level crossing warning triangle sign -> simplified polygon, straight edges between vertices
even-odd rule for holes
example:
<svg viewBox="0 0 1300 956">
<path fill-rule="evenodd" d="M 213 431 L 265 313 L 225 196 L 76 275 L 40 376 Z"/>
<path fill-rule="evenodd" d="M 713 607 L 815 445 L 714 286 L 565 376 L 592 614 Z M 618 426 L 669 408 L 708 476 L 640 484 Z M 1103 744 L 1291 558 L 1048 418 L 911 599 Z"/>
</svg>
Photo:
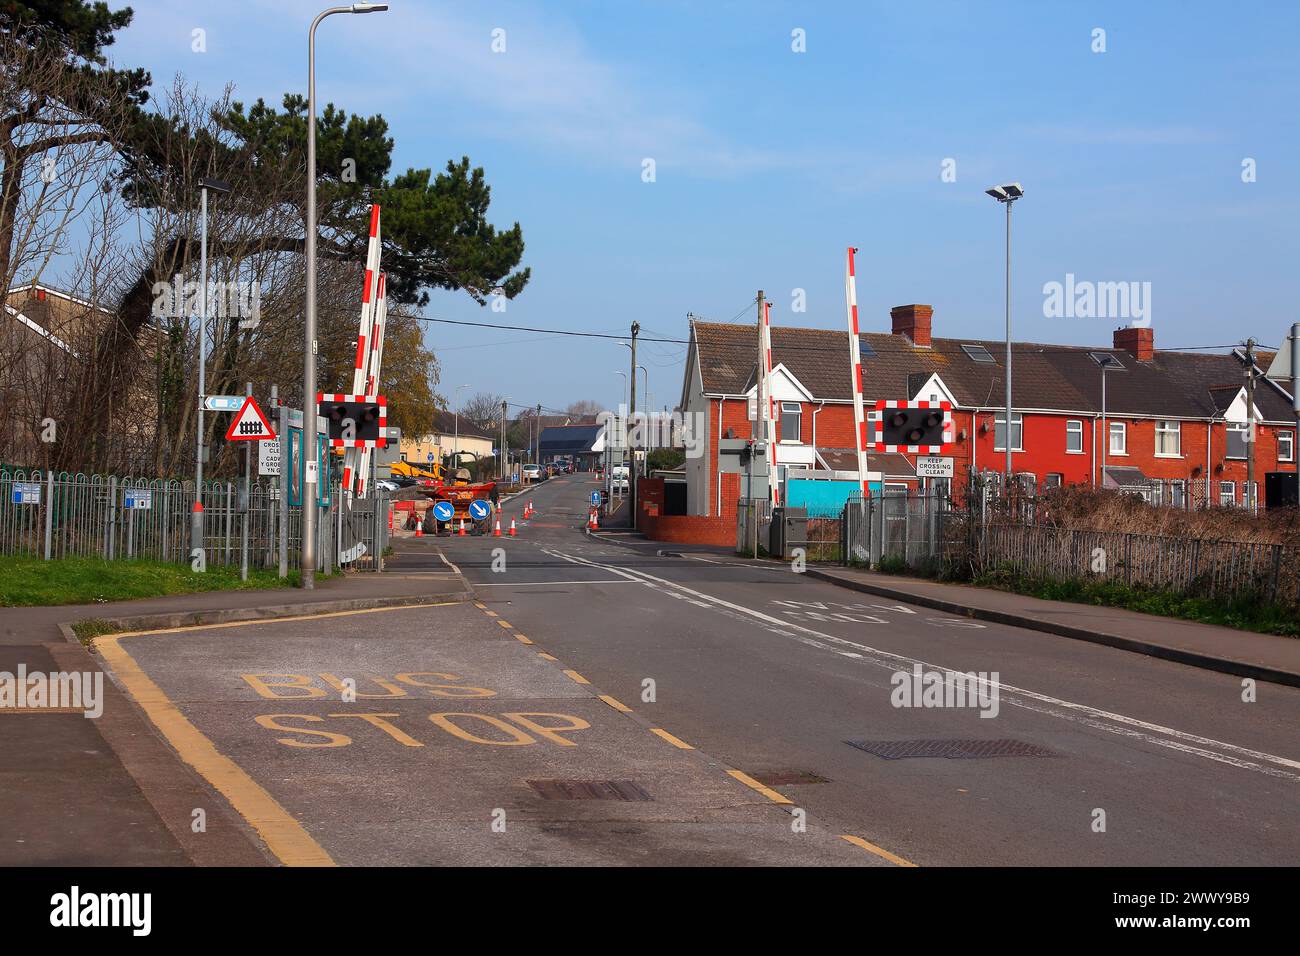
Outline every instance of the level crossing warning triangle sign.
<svg viewBox="0 0 1300 956">
<path fill-rule="evenodd" d="M 248 396 L 236 416 L 226 434 L 227 441 L 259 441 L 276 439 L 276 435 L 269 422 L 253 397 Z"/>
</svg>

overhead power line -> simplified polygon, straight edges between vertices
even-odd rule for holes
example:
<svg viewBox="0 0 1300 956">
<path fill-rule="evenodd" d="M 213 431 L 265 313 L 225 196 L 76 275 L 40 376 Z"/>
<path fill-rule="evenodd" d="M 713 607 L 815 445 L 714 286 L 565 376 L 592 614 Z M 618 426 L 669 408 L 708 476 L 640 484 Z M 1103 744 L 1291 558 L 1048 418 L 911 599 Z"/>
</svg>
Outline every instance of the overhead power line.
<svg viewBox="0 0 1300 956">
<path fill-rule="evenodd" d="M 483 328 L 501 331 L 518 331 L 555 336 L 564 336 L 626 341 L 630 336 L 618 334 L 485 323 L 422 316 L 416 316 L 420 320 L 426 322 Z M 1092 351 L 1116 351 L 1115 347 L 1083 346 L 1038 346 L 1021 344 L 1013 346 L 1012 353 L 1033 354 L 1057 353 L 1062 354 Z M 1194 351 L 1229 351 L 1237 347 L 1237 343 L 1230 344 L 1190 346 L 1163 348 L 1157 351 L 1183 352 Z M 844 350 L 840 347 L 783 344 L 776 347 L 781 351 L 802 351 L 840 353 Z M 681 345 L 690 345 L 690 339 L 639 336 L 639 341 Z M 914 347 L 882 348 L 873 345 L 872 350 L 877 354 L 913 354 L 917 351 Z M 971 338 L 970 343 L 982 343 L 990 340 Z"/>
</svg>

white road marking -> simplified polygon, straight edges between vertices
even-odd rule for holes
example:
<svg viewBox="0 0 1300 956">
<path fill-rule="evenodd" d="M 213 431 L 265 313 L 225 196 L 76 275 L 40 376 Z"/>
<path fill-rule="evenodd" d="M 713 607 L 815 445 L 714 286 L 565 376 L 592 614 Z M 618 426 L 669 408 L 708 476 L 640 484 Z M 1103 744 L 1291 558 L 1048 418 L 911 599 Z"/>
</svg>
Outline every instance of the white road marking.
<svg viewBox="0 0 1300 956">
<path fill-rule="evenodd" d="M 1300 771 L 1300 761 L 1251 749 L 1051 696 L 1000 682 L 991 682 L 998 688 L 1002 698 L 1014 706 L 1078 723 L 1118 735 L 1137 739 L 1172 750 L 1199 756 L 1242 769 L 1250 769 L 1270 775 L 1300 782 L 1300 775 L 1289 771 Z M 875 648 L 773 617 L 764 613 L 632 568 L 616 568 L 575 558 L 579 562 L 619 573 L 636 575 L 656 582 L 664 587 L 676 589 L 737 614 L 746 615 L 760 621 L 796 630 L 831 643 L 853 648 L 862 653 L 864 662 L 896 671 L 902 663 L 909 670 L 917 664 L 928 670 L 952 671 L 923 660 Z M 1163 734 L 1172 739 L 1157 738 L 1151 734 Z M 1205 747 L 1221 748 L 1223 753 L 1205 749 Z M 803 643 L 817 643 L 797 637 Z"/>
<path fill-rule="evenodd" d="M 496 586 L 507 587 L 541 586 L 550 585 L 575 585 L 638 584 L 645 585 L 647 582 L 631 581 L 621 578 L 601 580 L 540 581 L 476 583 L 476 587 Z"/>
</svg>

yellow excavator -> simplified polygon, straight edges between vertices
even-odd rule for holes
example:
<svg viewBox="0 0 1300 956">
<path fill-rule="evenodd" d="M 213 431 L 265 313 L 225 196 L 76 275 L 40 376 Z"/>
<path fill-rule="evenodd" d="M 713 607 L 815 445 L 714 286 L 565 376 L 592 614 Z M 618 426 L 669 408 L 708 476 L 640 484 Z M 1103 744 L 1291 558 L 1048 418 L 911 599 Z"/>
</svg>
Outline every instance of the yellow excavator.
<svg viewBox="0 0 1300 956">
<path fill-rule="evenodd" d="M 423 479 L 441 485 L 445 479 L 445 467 L 440 463 L 433 462 L 427 463 L 414 463 L 403 459 L 388 466 L 393 477 L 407 477 L 419 480 Z"/>
</svg>

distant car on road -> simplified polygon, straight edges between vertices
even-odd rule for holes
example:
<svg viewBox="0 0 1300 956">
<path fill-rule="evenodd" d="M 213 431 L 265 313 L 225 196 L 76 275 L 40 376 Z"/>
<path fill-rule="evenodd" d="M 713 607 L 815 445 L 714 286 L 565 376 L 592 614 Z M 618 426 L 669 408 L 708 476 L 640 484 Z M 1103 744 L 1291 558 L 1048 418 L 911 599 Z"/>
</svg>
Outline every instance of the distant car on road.
<svg viewBox="0 0 1300 956">
<path fill-rule="evenodd" d="M 611 469 L 610 477 L 611 481 L 611 487 L 613 490 L 626 491 L 629 489 L 629 470 L 627 466 L 616 466 Z"/>
<path fill-rule="evenodd" d="M 542 471 L 540 465 L 536 464 L 525 464 L 522 468 L 522 478 L 526 482 L 538 481 L 542 479 Z"/>
<path fill-rule="evenodd" d="M 401 486 L 395 481 L 387 479 L 380 479 L 376 481 L 376 486 L 380 489 L 391 492 L 397 491 Z"/>
</svg>

